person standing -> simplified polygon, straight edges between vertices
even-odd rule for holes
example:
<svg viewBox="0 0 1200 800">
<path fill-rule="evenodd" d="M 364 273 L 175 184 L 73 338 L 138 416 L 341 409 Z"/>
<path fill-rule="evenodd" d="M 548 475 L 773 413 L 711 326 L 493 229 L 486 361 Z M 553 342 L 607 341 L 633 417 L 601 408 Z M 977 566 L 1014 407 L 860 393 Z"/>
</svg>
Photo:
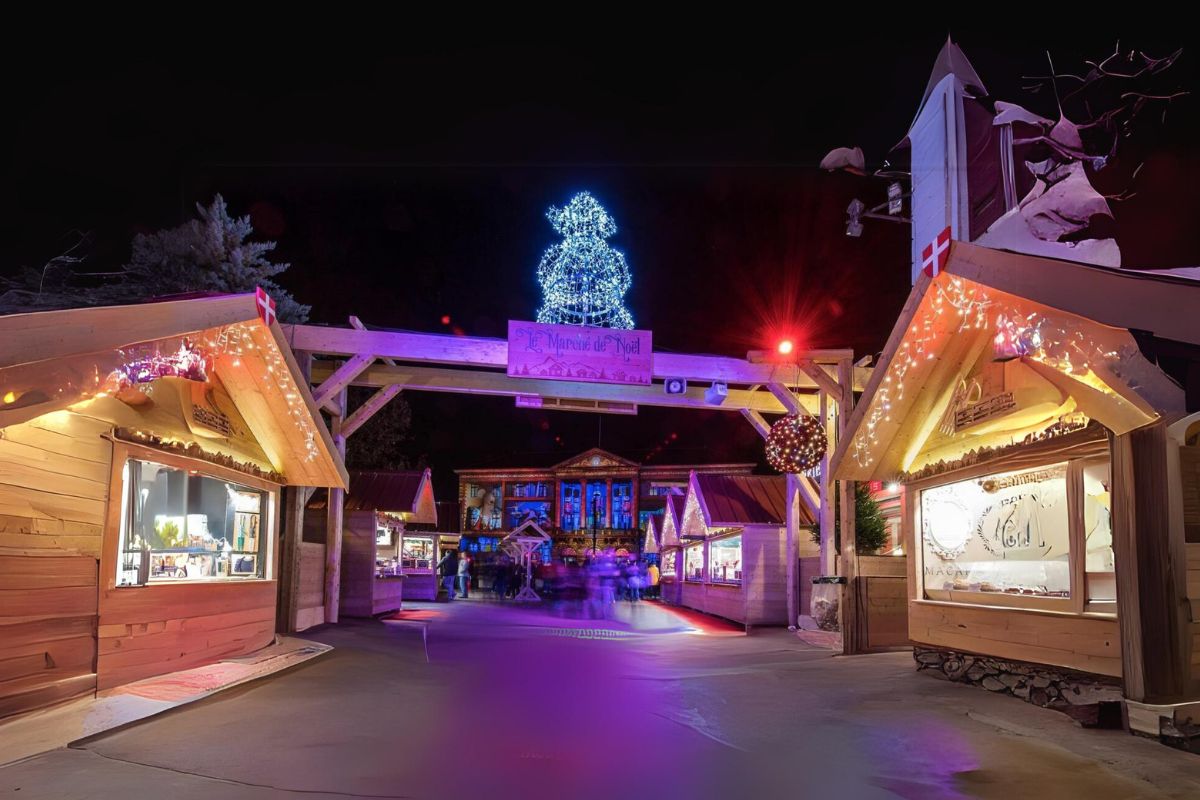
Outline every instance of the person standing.
<svg viewBox="0 0 1200 800">
<path fill-rule="evenodd" d="M 465 555 L 457 560 L 457 578 L 459 590 L 463 599 L 468 598 L 468 594 L 470 579 L 470 561 Z"/>
<path fill-rule="evenodd" d="M 447 593 L 449 599 L 454 599 L 455 593 L 455 589 L 454 582 L 459 569 L 460 561 L 456 550 L 448 550 L 443 556 L 437 565 L 437 569 L 441 576 L 443 586 Z"/>
<path fill-rule="evenodd" d="M 649 588 L 649 597 L 657 599 L 658 595 L 661 577 L 661 573 L 659 568 L 656 564 L 652 563 L 647 567 L 647 577 Z"/>
</svg>

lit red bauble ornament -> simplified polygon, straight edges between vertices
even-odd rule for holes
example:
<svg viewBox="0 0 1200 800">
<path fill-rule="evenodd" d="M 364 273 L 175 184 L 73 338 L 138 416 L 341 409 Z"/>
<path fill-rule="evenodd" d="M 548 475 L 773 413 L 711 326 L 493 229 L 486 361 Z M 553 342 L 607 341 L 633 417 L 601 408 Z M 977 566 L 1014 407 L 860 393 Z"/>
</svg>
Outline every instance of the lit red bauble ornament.
<svg viewBox="0 0 1200 800">
<path fill-rule="evenodd" d="M 827 439 L 819 420 L 815 416 L 805 415 L 789 415 L 778 420 L 772 426 L 766 442 L 765 453 L 768 463 L 777 470 L 784 473 L 800 473 L 812 470 L 819 466 L 827 448 Z"/>
</svg>

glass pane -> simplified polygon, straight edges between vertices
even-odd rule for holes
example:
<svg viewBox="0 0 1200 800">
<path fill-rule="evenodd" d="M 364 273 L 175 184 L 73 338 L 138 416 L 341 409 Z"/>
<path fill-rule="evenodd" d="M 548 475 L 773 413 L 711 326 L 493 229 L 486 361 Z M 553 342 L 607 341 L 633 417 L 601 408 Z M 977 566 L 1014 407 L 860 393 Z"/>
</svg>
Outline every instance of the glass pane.
<svg viewBox="0 0 1200 800">
<path fill-rule="evenodd" d="M 222 480 L 150 462 L 129 461 L 125 475 L 127 512 L 117 576 L 118 585 L 138 585 L 153 582 L 187 579 L 223 579 L 241 577 L 262 577 L 264 573 L 264 529 L 265 493 Z"/>
<path fill-rule="evenodd" d="M 926 590 L 948 590 L 1066 598 L 1070 596 L 1068 508 L 1066 498 L 1066 464 L 1046 468 L 998 474 L 927 489 L 921 492 L 922 541 L 924 550 L 924 581 Z"/>
<path fill-rule="evenodd" d="M 613 494 L 612 507 L 612 514 L 613 518 L 612 527 L 616 529 L 627 530 L 633 528 L 633 500 L 632 496 L 633 488 L 632 482 L 613 482 L 612 487 Z"/>
<path fill-rule="evenodd" d="M 607 509 L 607 484 L 597 482 L 587 484 L 587 502 L 584 511 L 586 516 L 585 524 L 589 529 L 593 527 L 600 529 L 608 527 L 606 519 Z"/>
<path fill-rule="evenodd" d="M 709 573 L 711 582 L 728 583 L 740 583 L 742 575 L 742 538 L 741 535 L 712 541 L 709 546 Z"/>
<path fill-rule="evenodd" d="M 1109 492 L 1110 470 L 1108 462 L 1086 465 L 1083 470 L 1084 520 L 1087 591 L 1087 601 L 1092 602 L 1116 602 L 1116 586 L 1114 556 L 1112 545 L 1111 500 Z"/>
<path fill-rule="evenodd" d="M 402 565 L 405 570 L 426 571 L 431 571 L 433 567 L 433 537 L 411 537 L 406 535 L 403 539 Z"/>
<path fill-rule="evenodd" d="M 697 545 L 689 546 L 685 551 L 685 579 L 691 581 L 702 581 L 704 568 L 703 545 Z"/>
<path fill-rule="evenodd" d="M 675 577 L 677 568 L 678 551 L 673 549 L 664 552 L 662 555 L 661 566 L 661 577 Z"/>
</svg>

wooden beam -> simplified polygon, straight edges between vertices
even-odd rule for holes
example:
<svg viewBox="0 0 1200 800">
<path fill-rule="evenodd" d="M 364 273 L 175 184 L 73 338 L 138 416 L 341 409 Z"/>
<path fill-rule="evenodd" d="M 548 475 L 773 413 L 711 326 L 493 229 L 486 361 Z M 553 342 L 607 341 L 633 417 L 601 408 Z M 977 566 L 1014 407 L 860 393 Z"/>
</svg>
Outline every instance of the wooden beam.
<svg viewBox="0 0 1200 800">
<path fill-rule="evenodd" d="M 775 397 L 786 410 L 787 414 L 797 414 L 801 413 L 802 409 L 793 393 L 783 384 L 775 383 L 768 383 L 767 388 L 771 394 Z"/>
<path fill-rule="evenodd" d="M 380 358 L 392 358 L 399 361 L 464 366 L 507 368 L 507 340 L 495 338 L 299 325 L 289 328 L 289 338 L 295 348 L 325 354 L 352 355 L 370 351 Z M 809 390 L 817 389 L 817 385 L 811 378 L 801 373 L 798 378 L 793 364 L 752 363 L 740 358 L 657 352 L 653 354 L 653 374 L 656 379 L 679 378 L 700 382 L 720 381 L 742 385 L 778 382 Z M 799 353 L 798 357 L 818 363 L 835 363 L 846 355 L 847 350 L 816 350 Z M 863 370 L 859 374 L 866 376 L 870 370 Z"/>
<path fill-rule="evenodd" d="M 798 593 L 798 553 L 800 476 L 789 472 L 786 476 L 786 523 L 785 542 L 786 564 L 786 597 L 788 613 L 788 630 L 796 630 L 799 618 Z"/>
<path fill-rule="evenodd" d="M 378 390 L 346 419 L 342 426 L 341 432 L 344 439 L 352 435 L 376 413 L 403 390 L 403 386 L 391 385 Z"/>
<path fill-rule="evenodd" d="M 344 504 L 345 490 L 338 488 L 330 488 L 328 494 L 326 517 L 327 530 L 326 535 L 325 606 L 325 623 L 338 623 L 340 605 L 341 563 L 344 519 Z M 347 441 L 341 432 L 346 401 L 346 391 L 344 387 L 338 394 L 337 401 L 340 413 L 334 414 L 331 420 L 332 436 L 335 448 L 344 461 Z"/>
<path fill-rule="evenodd" d="M 840 396 L 840 390 L 839 385 L 836 380 L 832 377 L 821 367 L 806 358 L 797 362 L 798 366 L 802 372 L 812 378 L 820 390 L 835 396 Z"/>
<path fill-rule="evenodd" d="M 842 574 L 846 579 L 841 602 L 843 653 L 848 655 L 866 652 L 864 609 L 858 608 L 858 557 L 856 543 L 855 486 L 853 481 L 843 480 L 839 482 L 838 495 L 840 508 L 842 556 L 841 560 Z M 838 363 L 838 381 L 841 391 L 838 416 L 839 438 L 844 438 L 851 434 L 850 426 L 854 405 L 854 395 L 852 387 L 852 359 L 846 359 Z"/>
<path fill-rule="evenodd" d="M 1125 696 L 1133 701 L 1168 704 L 1185 698 L 1192 683 L 1188 658 L 1188 604 L 1185 569 L 1186 555 L 1182 529 L 1173 531 L 1168 484 L 1168 439 L 1163 421 L 1111 439 L 1111 466 L 1113 546 L 1116 568 L 1118 612 Z"/>
<path fill-rule="evenodd" d="M 316 404 L 333 412 L 327 405 L 365 369 L 371 365 L 376 359 L 376 355 L 359 353 L 352 356 L 335 370 L 321 381 L 320 385 L 313 391 L 313 397 Z"/>
<path fill-rule="evenodd" d="M 819 490 L 820 504 L 820 559 L 822 575 L 829 576 L 836 574 L 835 522 L 834 511 L 837 500 L 831 489 L 830 460 L 836 441 L 836 437 L 831 418 L 829 404 L 829 395 L 822 391 L 819 396 L 819 407 L 820 419 L 828 440 L 827 451 L 822 460 Z"/>
<path fill-rule="evenodd" d="M 760 413 L 748 408 L 742 408 L 741 413 L 750 423 L 764 440 L 770 435 L 770 424 L 764 419 Z"/>
<path fill-rule="evenodd" d="M 279 587 L 276 622 L 276 631 L 282 633 L 295 632 L 298 612 L 301 574 L 301 559 L 305 506 L 308 499 L 307 486 L 290 486 L 282 490 L 280 506 L 287 508 L 278 575 Z M 300 351 L 294 354 L 298 372 L 295 376 L 299 385 L 308 386 L 312 358 L 310 354 Z"/>
<path fill-rule="evenodd" d="M 744 408 L 768 414 L 787 414 L 783 405 L 769 393 L 730 389 L 723 405 L 714 406 L 704 401 L 705 388 L 691 387 L 682 395 L 666 395 L 660 385 L 646 386 L 579 382 L 531 378 L 512 378 L 503 373 L 489 370 L 470 370 L 401 365 L 395 367 L 376 364 L 361 372 L 353 385 L 380 387 L 398 385 L 409 390 L 504 396 L 532 395 L 567 399 L 633 403 L 638 405 L 674 408 L 692 408 L 713 411 L 739 411 Z M 798 402 L 807 411 L 814 412 L 818 402 L 814 395 L 798 395 Z M 331 372 L 330 367 L 315 363 L 313 379 L 318 380 Z"/>
</svg>

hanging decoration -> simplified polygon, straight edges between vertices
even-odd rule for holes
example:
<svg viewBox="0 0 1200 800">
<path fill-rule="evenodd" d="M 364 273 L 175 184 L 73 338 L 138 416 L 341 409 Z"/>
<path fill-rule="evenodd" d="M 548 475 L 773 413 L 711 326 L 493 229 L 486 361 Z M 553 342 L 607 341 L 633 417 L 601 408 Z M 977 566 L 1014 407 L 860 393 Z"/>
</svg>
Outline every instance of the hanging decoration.
<svg viewBox="0 0 1200 800">
<path fill-rule="evenodd" d="M 617 227 L 612 217 L 587 191 L 578 194 L 563 208 L 549 207 L 547 216 L 556 232 L 565 238 L 546 250 L 537 268 L 537 277 L 543 291 L 543 304 L 537 315 L 538 323 L 582 325 L 627 329 L 635 327 L 632 316 L 622 303 L 631 283 L 631 276 L 623 254 L 611 248 L 605 240 L 616 233 Z"/>
<path fill-rule="evenodd" d="M 165 354 L 156 352 L 147 356 L 126 361 L 110 374 L 108 379 L 110 391 L 117 391 L 165 377 L 177 377 L 198 382 L 207 381 L 208 361 L 206 354 L 185 338 L 178 349 Z"/>
<path fill-rule="evenodd" d="M 792 414 L 777 420 L 772 426 L 766 442 L 765 453 L 768 463 L 781 473 L 801 473 L 816 469 L 825 455 L 827 447 L 827 438 L 818 419 L 810 415 Z"/>
</svg>

